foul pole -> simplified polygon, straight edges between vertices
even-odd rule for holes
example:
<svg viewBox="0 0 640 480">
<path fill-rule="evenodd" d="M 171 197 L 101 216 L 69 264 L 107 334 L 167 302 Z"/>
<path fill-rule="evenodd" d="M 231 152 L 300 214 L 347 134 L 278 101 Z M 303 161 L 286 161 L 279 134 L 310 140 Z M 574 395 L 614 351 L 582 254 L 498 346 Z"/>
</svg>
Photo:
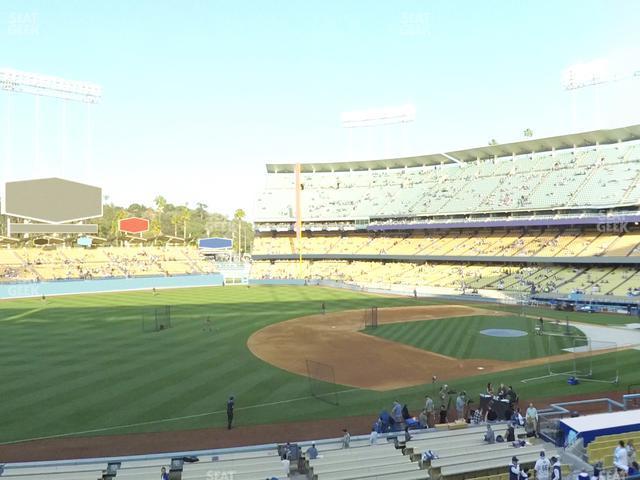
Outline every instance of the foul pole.
<svg viewBox="0 0 640 480">
<path fill-rule="evenodd" d="M 295 208 L 296 222 L 295 226 L 299 265 L 299 276 L 302 277 L 302 221 L 301 198 L 301 192 L 302 188 L 301 181 L 301 164 L 296 162 L 295 167 Z"/>
</svg>

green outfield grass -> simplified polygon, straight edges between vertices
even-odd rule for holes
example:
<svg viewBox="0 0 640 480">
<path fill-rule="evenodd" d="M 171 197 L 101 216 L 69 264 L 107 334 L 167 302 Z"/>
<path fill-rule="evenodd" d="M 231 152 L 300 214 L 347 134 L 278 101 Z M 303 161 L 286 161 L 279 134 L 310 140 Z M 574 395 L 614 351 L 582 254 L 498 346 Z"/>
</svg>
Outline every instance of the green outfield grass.
<svg viewBox="0 0 640 480">
<path fill-rule="evenodd" d="M 2 381 L 0 417 L 0 443 L 32 438 L 71 434 L 90 435 L 205 428 L 225 425 L 225 400 L 230 393 L 237 396 L 236 417 L 237 425 L 243 425 L 367 415 L 372 415 L 372 420 L 397 397 L 415 410 L 422 405 L 424 395 L 433 388 L 432 384 L 382 393 L 335 386 L 340 391 L 338 407 L 310 397 L 308 380 L 269 365 L 254 357 L 246 347 L 246 341 L 253 332 L 267 325 L 299 316 L 318 313 L 322 302 L 326 302 L 327 311 L 433 303 L 404 298 L 388 298 L 348 291 L 315 287 L 269 286 L 162 290 L 155 296 L 147 291 L 54 297 L 46 300 L 25 299 L 0 302 L 0 377 Z M 486 383 L 512 383 L 524 398 L 538 398 L 624 389 L 628 383 L 640 383 L 640 352 L 628 351 L 602 357 L 597 363 L 601 372 L 608 375 L 618 364 L 624 383 L 619 386 L 589 383 L 568 388 L 564 378 L 557 377 L 530 384 L 519 384 L 520 379 L 545 374 L 546 366 L 511 371 L 498 375 L 478 375 L 455 382 L 455 387 L 472 393 L 482 391 Z M 163 305 L 172 305 L 172 328 L 161 332 L 143 333 L 142 316 Z M 213 332 L 203 328 L 206 317 L 211 319 Z"/>
<path fill-rule="evenodd" d="M 477 315 L 453 318 L 381 325 L 376 328 L 366 328 L 365 333 L 452 357 L 465 359 L 474 358 L 482 358 L 511 361 L 517 361 L 565 353 L 564 348 L 586 345 L 586 341 L 576 340 L 573 337 L 584 337 L 583 332 L 570 325 L 568 332 L 564 325 L 556 325 L 550 322 L 546 323 L 544 329 L 553 336 L 535 335 L 533 330 L 538 321 L 530 317 L 512 316 Z M 495 337 L 485 335 L 479 332 L 487 329 L 513 329 L 526 332 L 527 336 L 515 337 Z"/>
</svg>

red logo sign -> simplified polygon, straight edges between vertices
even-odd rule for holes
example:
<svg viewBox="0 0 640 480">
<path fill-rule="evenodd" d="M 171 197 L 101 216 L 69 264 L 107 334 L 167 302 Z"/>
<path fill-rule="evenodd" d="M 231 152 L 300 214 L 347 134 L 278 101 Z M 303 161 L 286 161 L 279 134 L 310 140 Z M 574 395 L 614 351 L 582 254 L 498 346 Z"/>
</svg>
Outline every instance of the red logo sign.
<svg viewBox="0 0 640 480">
<path fill-rule="evenodd" d="M 145 232 L 149 230 L 149 220 L 135 217 L 119 220 L 119 231 L 127 233 L 140 233 Z"/>
</svg>

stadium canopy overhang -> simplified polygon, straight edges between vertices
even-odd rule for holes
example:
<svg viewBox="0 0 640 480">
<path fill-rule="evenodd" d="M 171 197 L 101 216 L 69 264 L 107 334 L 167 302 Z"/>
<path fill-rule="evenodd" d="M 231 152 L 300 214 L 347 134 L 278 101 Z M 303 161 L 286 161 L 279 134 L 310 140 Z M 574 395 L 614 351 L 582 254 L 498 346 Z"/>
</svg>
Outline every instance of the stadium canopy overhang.
<svg viewBox="0 0 640 480">
<path fill-rule="evenodd" d="M 624 127 L 598 130 L 536 139 L 529 139 L 521 141 L 432 154 L 409 157 L 364 161 L 316 163 L 301 163 L 301 169 L 302 173 L 349 171 L 377 170 L 382 169 L 429 166 L 462 162 L 467 162 L 519 155 L 524 155 L 533 153 L 610 144 L 629 141 L 640 140 L 640 124 Z M 267 173 L 294 173 L 295 164 L 267 164 Z"/>
</svg>

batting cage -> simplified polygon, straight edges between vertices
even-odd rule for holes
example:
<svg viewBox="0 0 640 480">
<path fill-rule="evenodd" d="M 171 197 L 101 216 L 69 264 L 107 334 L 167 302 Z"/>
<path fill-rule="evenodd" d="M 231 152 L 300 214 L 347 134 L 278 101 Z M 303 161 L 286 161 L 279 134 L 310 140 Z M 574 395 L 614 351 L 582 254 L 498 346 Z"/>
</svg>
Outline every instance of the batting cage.
<svg viewBox="0 0 640 480">
<path fill-rule="evenodd" d="M 376 328 L 378 325 L 378 307 L 371 307 L 364 310 L 364 325 L 365 329 L 370 328 Z"/>
<path fill-rule="evenodd" d="M 167 305 L 168 306 L 157 307 L 150 311 L 143 314 L 142 321 L 142 329 L 144 333 L 162 331 L 171 328 L 171 307 Z"/>
<path fill-rule="evenodd" d="M 585 381 L 617 384 L 619 380 L 618 359 L 618 346 L 616 342 L 594 340 L 588 337 L 580 336 L 572 336 L 555 333 L 544 332 L 543 334 L 547 339 L 547 374 L 522 380 L 524 383 L 556 376 L 572 377 L 579 382 Z M 553 357 L 553 353 L 558 351 L 560 345 L 561 350 L 567 353 L 569 358 L 561 360 Z"/>
<path fill-rule="evenodd" d="M 313 397 L 333 405 L 339 405 L 339 400 L 338 391 L 339 387 L 335 382 L 335 372 L 333 366 L 312 360 L 306 359 L 307 376 L 309 381 L 310 393 Z"/>
</svg>

